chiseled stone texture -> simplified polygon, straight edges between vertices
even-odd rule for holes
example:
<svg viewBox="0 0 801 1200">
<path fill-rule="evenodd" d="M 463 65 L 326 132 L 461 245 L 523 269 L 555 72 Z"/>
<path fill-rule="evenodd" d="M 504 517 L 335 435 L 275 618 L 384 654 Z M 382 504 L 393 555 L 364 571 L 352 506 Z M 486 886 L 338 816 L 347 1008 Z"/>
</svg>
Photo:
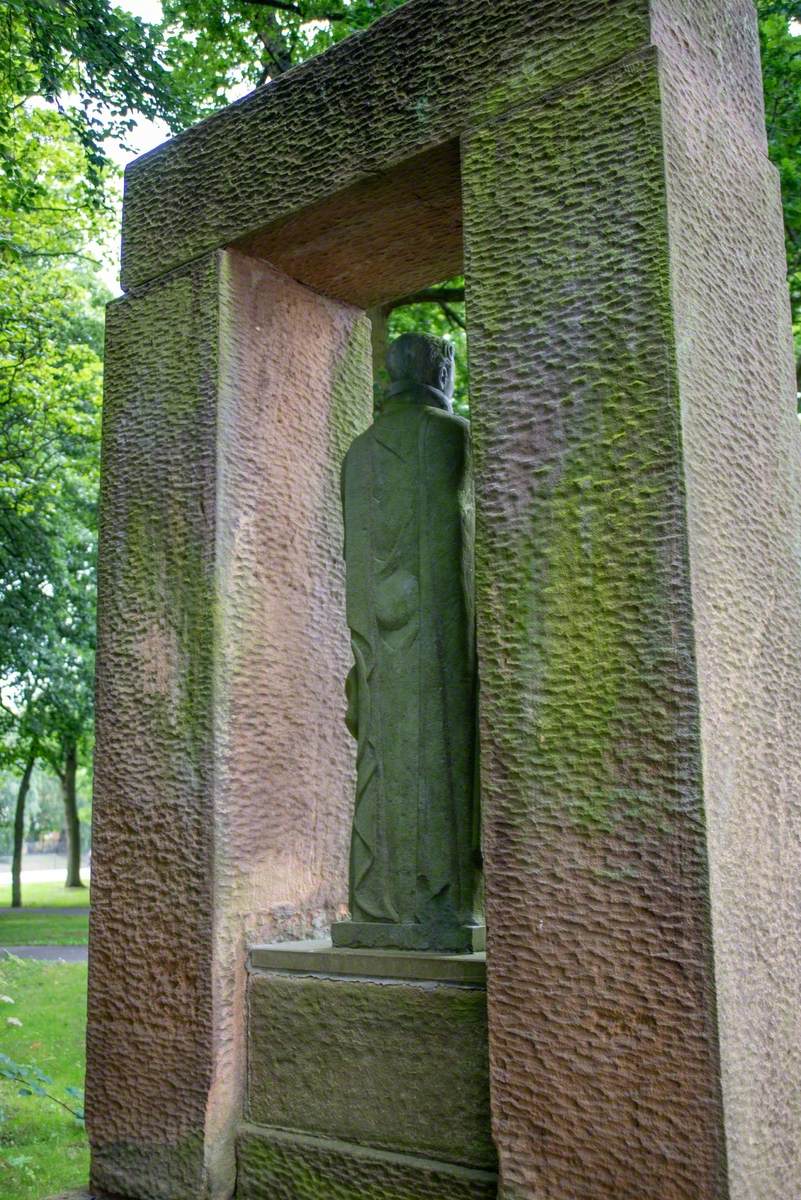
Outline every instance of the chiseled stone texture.
<svg viewBox="0 0 801 1200">
<path fill-rule="evenodd" d="M 724 1200 L 726 1186 L 684 489 L 671 308 L 661 109 L 656 53 L 651 49 L 534 107 L 515 111 L 464 139 L 464 195 L 477 499 L 477 600 L 481 673 L 482 766 L 487 874 L 488 973 L 494 1128 L 506 1200 Z"/>
<path fill-rule="evenodd" d="M 134 1197 L 203 1195 L 202 1131 L 212 1072 L 213 873 L 209 870 L 213 840 L 212 754 L 216 382 L 218 369 L 217 260 L 211 257 L 157 286 L 148 296 L 111 305 L 108 310 L 99 573 L 97 712 L 86 1104 L 95 1186 Z"/>
<path fill-rule="evenodd" d="M 338 466 L 347 443 L 368 423 L 371 405 L 369 326 L 357 311 L 320 297 L 245 256 L 221 253 L 181 271 L 109 311 L 101 523 L 98 714 L 90 967 L 87 1102 L 95 1187 L 136 1200 L 193 1200 L 230 1194 L 234 1171 L 233 1132 L 242 1107 L 245 1063 L 245 960 L 248 941 L 312 935 L 344 910 L 353 750 L 341 731 L 349 650 L 344 616 Z"/>
<path fill-rule="evenodd" d="M 801 975 L 798 942 L 801 925 L 801 727 L 797 718 L 801 679 L 801 447 L 787 297 L 781 204 L 776 173 L 765 157 L 755 18 L 750 3 L 685 0 L 685 42 L 674 45 L 666 38 L 662 60 L 673 302 L 687 482 L 691 574 L 701 709 L 703 767 L 731 1200 L 780 1200 L 801 1194 Z"/>
<path fill-rule="evenodd" d="M 320 1139 L 246 1127 L 239 1138 L 237 1200 L 497 1200 L 497 1179 L 492 1173 Z"/>
<path fill-rule="evenodd" d="M 528 98 L 539 96 L 649 43 L 649 0 L 414 0 L 410 1 L 371 27 L 253 93 L 131 165 L 126 174 L 123 256 L 123 287 L 134 287 L 203 253 L 232 242 L 455 136 L 463 129 Z"/>
<path fill-rule="evenodd" d="M 498 1160 L 491 1140 L 487 1050 L 486 991 L 482 988 L 420 982 L 400 982 L 253 972 L 249 987 L 249 1066 L 247 1115 L 252 1122 L 428 1158 L 493 1170 Z"/>
</svg>

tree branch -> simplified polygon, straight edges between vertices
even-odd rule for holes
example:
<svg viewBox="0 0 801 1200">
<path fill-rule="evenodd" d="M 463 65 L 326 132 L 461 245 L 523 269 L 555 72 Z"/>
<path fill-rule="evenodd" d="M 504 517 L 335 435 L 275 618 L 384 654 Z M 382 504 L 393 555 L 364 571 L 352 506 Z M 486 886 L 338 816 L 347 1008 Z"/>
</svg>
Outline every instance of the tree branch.
<svg viewBox="0 0 801 1200">
<path fill-rule="evenodd" d="M 465 287 L 455 288 L 442 287 L 444 288 L 429 288 L 407 295 L 389 303 L 384 307 L 390 312 L 397 308 L 423 303 L 434 303 L 443 304 L 465 301 Z"/>
<path fill-rule="evenodd" d="M 466 330 L 466 324 L 463 318 L 449 305 L 441 300 L 438 302 L 448 320 L 463 330 Z"/>
<path fill-rule="evenodd" d="M 319 20 L 333 22 L 347 19 L 347 14 L 341 13 L 327 13 L 319 14 L 314 17 L 307 17 L 302 8 L 295 4 L 286 2 L 282 0 L 244 0 L 245 3 L 290 13 L 299 17 L 304 21 L 313 20 Z"/>
</svg>

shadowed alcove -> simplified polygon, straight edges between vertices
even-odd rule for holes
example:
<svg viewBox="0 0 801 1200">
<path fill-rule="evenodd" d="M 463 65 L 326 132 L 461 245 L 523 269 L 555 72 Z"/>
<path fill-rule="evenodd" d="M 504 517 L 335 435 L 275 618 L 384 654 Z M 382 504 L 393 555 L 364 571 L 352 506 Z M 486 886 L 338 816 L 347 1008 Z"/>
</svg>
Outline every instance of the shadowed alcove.
<svg viewBox="0 0 801 1200">
<path fill-rule="evenodd" d="M 236 241 L 235 249 L 265 260 L 299 282 L 327 296 L 367 310 L 463 272 L 463 237 L 459 143 L 455 140 L 410 159 L 385 172 L 370 177 L 263 230 Z"/>
</svg>

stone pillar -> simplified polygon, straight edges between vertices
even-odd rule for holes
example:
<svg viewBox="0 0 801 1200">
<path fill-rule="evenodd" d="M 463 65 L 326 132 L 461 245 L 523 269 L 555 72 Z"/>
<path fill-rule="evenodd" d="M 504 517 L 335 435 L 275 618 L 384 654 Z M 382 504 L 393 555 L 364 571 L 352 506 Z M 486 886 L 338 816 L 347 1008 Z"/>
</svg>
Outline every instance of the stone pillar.
<svg viewBox="0 0 801 1200">
<path fill-rule="evenodd" d="M 661 0 L 650 5 L 654 46 L 463 136 L 463 173 L 478 523 L 477 566 L 493 1115 L 505 1200 L 780 1200 L 801 1193 L 801 992 L 797 942 L 801 919 L 801 728 L 793 716 L 801 688 L 801 445 L 795 408 L 779 195 L 765 152 L 754 13 L 750 3 Z"/>
<path fill-rule="evenodd" d="M 359 310 L 321 297 L 261 263 L 234 252 L 207 256 L 111 306 L 109 313 L 101 523 L 98 703 L 91 933 L 87 1100 L 93 1187 L 134 1200 L 196 1200 L 230 1196 L 234 1180 L 233 1132 L 242 1108 L 245 1048 L 244 998 L 246 943 L 275 937 L 314 935 L 345 911 L 347 854 L 353 781 L 352 747 L 344 732 L 343 682 L 350 660 L 343 594 L 338 468 L 346 448 L 371 417 L 370 329 Z"/>
</svg>

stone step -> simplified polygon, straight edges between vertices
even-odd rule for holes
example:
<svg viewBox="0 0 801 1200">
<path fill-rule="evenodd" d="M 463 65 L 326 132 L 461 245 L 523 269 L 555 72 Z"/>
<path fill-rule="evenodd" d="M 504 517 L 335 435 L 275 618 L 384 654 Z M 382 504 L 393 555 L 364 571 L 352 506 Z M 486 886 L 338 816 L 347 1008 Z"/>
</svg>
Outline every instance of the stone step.
<svg viewBox="0 0 801 1200">
<path fill-rule="evenodd" d="M 472 1169 L 408 1155 L 397 1154 L 329 1139 L 318 1138 L 247 1124 L 240 1126 L 238 1142 L 237 1200 L 408 1200 L 496 1200 L 498 1183 L 495 1172 Z"/>
</svg>

